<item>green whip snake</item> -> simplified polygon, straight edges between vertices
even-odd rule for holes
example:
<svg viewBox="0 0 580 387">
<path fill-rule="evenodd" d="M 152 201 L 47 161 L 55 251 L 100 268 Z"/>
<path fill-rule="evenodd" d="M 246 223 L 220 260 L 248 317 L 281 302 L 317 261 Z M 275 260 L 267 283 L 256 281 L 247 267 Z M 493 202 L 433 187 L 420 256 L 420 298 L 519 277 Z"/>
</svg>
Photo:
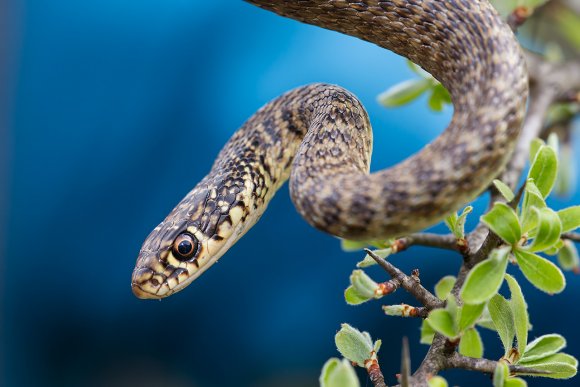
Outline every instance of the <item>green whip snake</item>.
<svg viewBox="0 0 580 387">
<path fill-rule="evenodd" d="M 436 139 L 418 153 L 390 168 L 369 174 L 372 133 L 367 113 L 354 95 L 338 86 L 317 84 L 300 87 L 286 93 L 262 107 L 228 141 L 217 157 L 211 170 L 151 233 L 142 246 L 132 277 L 132 290 L 138 298 L 164 298 L 184 288 L 213 264 L 259 219 L 275 193 L 288 178 L 292 200 L 300 214 L 313 226 L 335 236 L 356 240 L 384 239 L 417 231 L 434 224 L 480 194 L 504 167 L 514 147 L 524 115 L 528 88 L 526 68 L 520 47 L 511 31 L 486 0 L 297 0 L 249 0 L 252 4 L 290 18 L 367 40 L 408 58 L 429 72 L 449 90 L 454 107 L 454 115 L 447 129 Z"/>
</svg>

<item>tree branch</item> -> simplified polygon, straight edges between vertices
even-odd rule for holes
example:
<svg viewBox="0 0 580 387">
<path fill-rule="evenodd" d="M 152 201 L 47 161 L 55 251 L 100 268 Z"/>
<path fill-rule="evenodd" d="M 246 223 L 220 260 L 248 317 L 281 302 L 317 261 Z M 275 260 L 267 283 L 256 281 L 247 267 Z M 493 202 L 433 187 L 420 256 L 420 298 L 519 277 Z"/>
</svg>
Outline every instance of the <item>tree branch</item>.
<svg viewBox="0 0 580 387">
<path fill-rule="evenodd" d="M 528 158 L 530 144 L 533 139 L 540 136 L 548 110 L 554 102 L 571 90 L 580 90 L 580 60 L 571 61 L 561 64 L 554 64 L 546 62 L 534 54 L 528 54 L 527 59 L 531 82 L 529 108 L 524 124 L 513 154 L 500 179 L 514 191 L 519 182 Z M 486 359 L 474 359 L 460 355 L 444 336 L 435 333 L 433 341 L 421 365 L 413 375 L 413 385 L 420 386 L 426 385 L 429 378 L 444 369 L 453 368 L 460 368 L 483 372 L 492 374 L 498 362 Z M 466 238 L 472 252 L 464 256 L 464 260 L 451 293 L 457 296 L 471 268 L 476 264 L 487 258 L 490 252 L 501 243 L 501 239 L 487 228 L 484 224 L 480 223 Z M 519 366 L 510 366 L 510 372 L 531 374 L 538 372 Z M 568 233 L 563 236 L 575 241 L 580 241 L 580 234 Z M 492 203 L 494 198 L 492 194 Z"/>
<path fill-rule="evenodd" d="M 580 242 L 580 233 L 576 232 L 570 232 L 562 234 L 562 238 L 576 242 Z"/>
<path fill-rule="evenodd" d="M 485 359 L 477 359 L 461 355 L 455 351 L 447 360 L 447 368 L 456 368 L 481 372 L 484 373 L 493 374 L 497 366 L 498 362 L 496 361 Z M 510 374 L 545 374 L 545 371 L 540 371 L 527 367 L 515 365 L 509 365 Z"/>
<path fill-rule="evenodd" d="M 377 255 L 372 251 L 368 249 L 364 249 L 366 253 L 376 261 L 392 278 L 400 283 L 400 286 L 412 295 L 426 307 L 430 310 L 432 309 L 439 308 L 444 306 L 444 302 L 439 299 L 421 285 L 417 277 L 416 276 L 412 277 L 407 275 L 390 263 Z"/>
<path fill-rule="evenodd" d="M 408 248 L 414 245 L 418 245 L 430 247 L 434 247 L 448 250 L 459 251 L 460 249 L 457 238 L 452 234 L 443 235 L 431 233 L 415 233 L 417 234 L 412 234 L 397 240 L 394 244 L 396 248 L 397 252 Z"/>
</svg>

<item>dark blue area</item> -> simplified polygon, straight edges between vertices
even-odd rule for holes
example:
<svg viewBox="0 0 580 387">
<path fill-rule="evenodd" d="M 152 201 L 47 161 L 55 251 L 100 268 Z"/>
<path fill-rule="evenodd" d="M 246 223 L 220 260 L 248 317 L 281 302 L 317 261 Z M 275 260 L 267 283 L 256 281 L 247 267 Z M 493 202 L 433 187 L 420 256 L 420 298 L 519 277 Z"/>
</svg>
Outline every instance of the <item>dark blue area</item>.
<svg viewBox="0 0 580 387">
<path fill-rule="evenodd" d="M 375 102 L 376 95 L 394 83 L 414 76 L 401 58 L 362 41 L 278 17 L 241 2 L 172 0 L 168 1 L 56 0 L 20 2 L 11 9 L 12 33 L 7 35 L 14 91 L 9 106 L 10 144 L 7 186 L 6 254 L 2 256 L 2 386 L 152 385 L 177 386 L 314 386 L 325 359 L 337 355 L 332 338 L 342 322 L 348 322 L 384 340 L 380 358 L 391 385 L 399 368 L 400 336 L 409 336 L 415 367 L 428 347 L 418 344 L 420 323 L 382 316 L 380 301 L 357 307 L 346 306 L 342 295 L 359 254 L 342 253 L 338 241 L 309 227 L 294 210 L 284 186 L 261 221 L 213 268 L 183 292 L 160 302 L 137 300 L 130 291 L 130 275 L 142 240 L 209 169 L 218 151 L 235 129 L 261 105 L 290 88 L 312 82 L 337 83 L 357 94 L 366 105 L 375 129 L 373 170 L 393 164 L 419 149 L 444 128 L 452 112 L 438 115 L 428 111 L 423 101 L 389 112 Z M 566 294 L 551 298 L 525 285 L 534 325 L 532 336 L 555 332 L 567 336 L 571 354 L 579 355 L 580 337 L 576 325 L 579 315 L 573 305 L 580 286 L 580 279 L 570 276 Z M 419 267 L 424 285 L 431 288 L 440 276 L 457 273 L 459 257 L 435 250 L 414 249 L 393 259 L 404 271 Z M 448 374 L 455 385 L 490 385 L 487 377 L 458 371 Z M 488 356 L 499 358 L 500 342 L 486 331 Z M 400 291 L 382 303 L 415 302 Z M 573 381 L 555 383 L 535 380 L 530 385 L 574 385 Z M 558 207 L 580 201 L 580 196 L 554 204 Z M 377 279 L 387 280 L 377 269 L 368 271 Z M 475 204 L 482 211 L 485 201 Z"/>
</svg>

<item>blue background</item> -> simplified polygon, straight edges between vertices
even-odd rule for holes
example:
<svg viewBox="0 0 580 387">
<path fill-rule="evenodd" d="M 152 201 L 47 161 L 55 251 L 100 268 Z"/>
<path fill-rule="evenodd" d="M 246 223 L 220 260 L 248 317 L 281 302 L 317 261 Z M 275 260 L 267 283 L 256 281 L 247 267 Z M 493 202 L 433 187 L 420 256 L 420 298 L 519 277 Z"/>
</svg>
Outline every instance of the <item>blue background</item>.
<svg viewBox="0 0 580 387">
<path fill-rule="evenodd" d="M 356 39 L 284 19 L 238 1 L 172 1 L 55 0 L 8 3 L 4 13 L 3 69 L 2 126 L 10 129 L 2 133 L 0 228 L 4 228 L 1 261 L 1 386 L 151 385 L 178 386 L 314 386 L 325 359 L 337 355 L 332 337 L 344 321 L 383 339 L 380 361 L 390 384 L 399 368 L 401 336 L 409 336 L 415 369 L 428 348 L 418 343 L 420 321 L 382 316 L 380 304 L 417 303 L 402 292 L 358 308 L 346 306 L 342 295 L 354 265 L 363 255 L 341 252 L 338 241 L 311 228 L 296 214 L 284 186 L 261 221 L 213 268 L 184 291 L 161 302 L 137 300 L 130 291 L 130 275 L 143 238 L 206 173 L 220 148 L 242 122 L 263 104 L 287 90 L 311 82 L 336 83 L 354 92 L 366 105 L 375 129 L 374 170 L 390 166 L 423 147 L 447 125 L 452 108 L 439 115 L 428 111 L 424 100 L 390 112 L 376 104 L 376 95 L 397 82 L 414 76 L 400 57 Z M 534 326 L 531 337 L 558 331 L 569 339 L 569 352 L 580 356 L 579 312 L 575 307 L 580 279 L 567 274 L 569 284 L 563 296 L 549 297 L 523 282 Z M 420 267 L 423 284 L 430 289 L 441 275 L 456 274 L 461 258 L 438 250 L 416 248 L 392 258 L 405 271 Z M 455 371 L 444 374 L 456 385 L 491 385 L 488 376 Z M 499 358 L 501 345 L 493 332 L 483 331 L 487 357 Z M 534 380 L 529 385 L 573 385 L 575 381 L 553 382 Z M 469 225 L 473 226 L 486 201 L 478 201 Z M 580 202 L 579 195 L 553 203 L 555 207 Z M 368 271 L 379 281 L 388 278 L 377 269 Z"/>
</svg>

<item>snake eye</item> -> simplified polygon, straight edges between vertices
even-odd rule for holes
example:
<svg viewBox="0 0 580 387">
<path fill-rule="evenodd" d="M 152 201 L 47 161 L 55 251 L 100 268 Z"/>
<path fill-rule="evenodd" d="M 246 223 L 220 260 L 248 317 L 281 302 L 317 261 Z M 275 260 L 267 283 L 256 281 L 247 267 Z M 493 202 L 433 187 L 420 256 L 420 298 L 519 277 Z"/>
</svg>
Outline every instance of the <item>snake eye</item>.
<svg viewBox="0 0 580 387">
<path fill-rule="evenodd" d="M 198 240 L 195 237 L 188 233 L 183 233 L 178 235 L 173 244 L 173 251 L 176 258 L 181 261 L 187 261 L 197 253 L 199 244 Z"/>
</svg>

